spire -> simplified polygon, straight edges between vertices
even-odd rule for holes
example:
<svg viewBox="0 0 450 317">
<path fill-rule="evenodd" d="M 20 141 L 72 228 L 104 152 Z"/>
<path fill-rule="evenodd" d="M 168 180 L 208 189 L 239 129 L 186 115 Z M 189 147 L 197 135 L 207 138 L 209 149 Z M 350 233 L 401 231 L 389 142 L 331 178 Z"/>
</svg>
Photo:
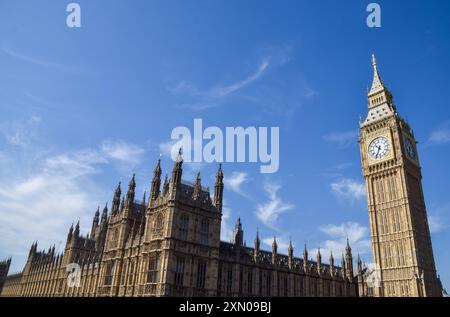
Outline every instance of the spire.
<svg viewBox="0 0 450 317">
<path fill-rule="evenodd" d="M 169 189 L 169 183 L 168 176 L 166 173 L 163 187 L 163 196 L 164 196 L 168 193 Z"/>
<path fill-rule="evenodd" d="M 223 190 L 224 188 L 223 179 L 224 177 L 222 169 L 222 164 L 219 164 L 219 167 L 216 176 L 215 186 L 214 199 L 214 205 L 219 212 L 222 212 Z"/>
<path fill-rule="evenodd" d="M 95 237 L 95 233 L 96 229 L 97 228 L 99 224 L 100 210 L 100 206 L 98 206 L 97 210 L 93 219 L 91 230 L 91 236 L 89 237 L 93 238 Z"/>
<path fill-rule="evenodd" d="M 288 248 L 288 253 L 289 257 L 292 257 L 293 255 L 293 249 L 292 240 L 290 240 Z"/>
<path fill-rule="evenodd" d="M 121 196 L 121 182 L 119 182 L 116 188 L 113 200 L 111 212 L 114 215 L 118 213 L 119 212 Z"/>
<path fill-rule="evenodd" d="M 346 255 L 346 260 L 347 268 L 346 272 L 347 276 L 349 279 L 353 279 L 353 261 L 351 249 L 348 238 L 347 237 Z"/>
<path fill-rule="evenodd" d="M 374 76 L 371 88 L 369 92 L 369 95 L 372 95 L 380 92 L 384 90 L 385 88 L 384 84 L 379 73 L 377 63 L 376 58 L 374 54 L 372 54 L 372 63 L 374 74 Z"/>
<path fill-rule="evenodd" d="M 376 109 L 379 111 L 375 113 L 379 116 L 388 115 L 394 110 L 395 112 L 395 106 L 393 105 L 392 96 L 388 89 L 385 86 L 383 82 L 379 73 L 377 62 L 375 55 L 372 55 L 372 60 L 373 72 L 374 72 L 372 85 L 370 91 L 368 92 L 369 102 L 369 109 L 371 109 L 381 105 L 389 105 L 389 110 L 385 107 L 383 112 L 383 109 Z M 372 120 L 378 119 L 374 112 L 373 114 L 370 114 L 370 117 L 374 116 L 374 118 L 368 118 Z"/>
<path fill-rule="evenodd" d="M 332 250 L 330 252 L 329 264 L 330 262 L 330 271 L 331 275 L 335 276 L 334 275 L 334 258 Z"/>
<path fill-rule="evenodd" d="M 147 205 L 146 204 L 146 191 L 144 191 L 143 198 L 142 197 L 143 206 Z"/>
<path fill-rule="evenodd" d="M 200 171 L 197 175 L 197 176 L 194 187 L 194 191 L 193 196 L 194 200 L 199 198 L 201 190 L 201 180 Z"/>
<path fill-rule="evenodd" d="M 277 251 L 278 245 L 277 246 L 276 236 L 274 236 L 274 240 L 272 244 L 272 264 L 276 264 Z"/>
<path fill-rule="evenodd" d="M 317 264 L 319 273 L 320 275 L 321 270 L 322 258 L 320 250 L 320 246 L 318 249 L 317 256 Z"/>
<path fill-rule="evenodd" d="M 136 185 L 135 178 L 135 174 L 133 174 L 133 176 L 129 183 L 128 187 L 128 191 L 126 196 L 126 200 L 127 206 L 131 206 L 134 202 L 135 196 L 135 191 Z"/>
<path fill-rule="evenodd" d="M 306 243 L 305 242 L 304 247 L 303 257 L 305 261 L 308 261 L 308 252 Z"/>
<path fill-rule="evenodd" d="M 183 158 L 182 157 L 182 147 L 181 149 L 180 147 L 179 152 L 175 161 L 172 173 L 172 178 L 171 180 L 174 188 L 177 188 L 180 183 L 181 183 L 182 173 Z"/>
<path fill-rule="evenodd" d="M 99 205 L 96 211 L 94 219 L 97 219 L 98 221 L 100 214 L 100 207 Z"/>
<path fill-rule="evenodd" d="M 73 223 L 72 223 L 71 227 L 70 227 L 67 239 L 67 243 L 68 242 L 72 239 L 74 227 L 73 229 Z M 32 247 L 36 245 L 37 244 L 33 244 L 33 245 Z"/>
<path fill-rule="evenodd" d="M 102 219 L 107 218 L 108 208 L 108 203 L 106 202 L 105 206 L 102 213 Z"/>
<path fill-rule="evenodd" d="M 75 228 L 74 233 L 74 235 L 76 238 L 79 237 L 80 229 L 80 222 L 78 219 L 78 221 Z"/>
<path fill-rule="evenodd" d="M 329 262 L 331 266 L 334 266 L 334 259 L 333 252 L 331 249 L 330 253 Z"/>
<path fill-rule="evenodd" d="M 289 268 L 292 268 L 293 266 L 293 252 L 294 252 L 292 244 L 292 240 L 290 240 L 288 250 L 288 264 Z"/>
<path fill-rule="evenodd" d="M 244 233 L 243 231 L 240 217 L 239 217 L 236 222 L 235 227 L 233 233 L 233 241 L 236 246 L 242 246 L 243 244 L 243 237 Z"/>
<path fill-rule="evenodd" d="M 156 199 L 159 195 L 160 191 L 161 179 L 161 160 L 159 159 L 157 163 L 157 165 L 154 170 L 154 173 L 151 186 L 150 199 L 151 200 L 152 200 Z"/>
<path fill-rule="evenodd" d="M 260 249 L 260 245 L 259 230 L 257 229 L 256 237 L 254 242 L 255 246 L 254 245 L 255 251 L 255 256 L 259 254 Z"/>
</svg>

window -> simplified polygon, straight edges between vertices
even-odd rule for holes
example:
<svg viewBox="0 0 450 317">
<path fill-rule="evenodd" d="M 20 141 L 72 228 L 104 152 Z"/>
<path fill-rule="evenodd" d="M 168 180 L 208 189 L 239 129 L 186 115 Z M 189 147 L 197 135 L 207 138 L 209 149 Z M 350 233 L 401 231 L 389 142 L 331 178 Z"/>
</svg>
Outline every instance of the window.
<svg viewBox="0 0 450 317">
<path fill-rule="evenodd" d="M 198 263 L 197 276 L 197 288 L 201 289 L 205 288 L 206 272 L 207 263 L 203 261 L 201 261 Z"/>
<path fill-rule="evenodd" d="M 209 228 L 208 219 L 204 218 L 201 223 L 200 234 L 200 243 L 205 245 L 208 244 L 208 234 Z"/>
<path fill-rule="evenodd" d="M 175 279 L 175 285 L 179 286 L 183 286 L 184 274 L 185 258 L 181 257 L 177 257 L 176 260 Z"/>
<path fill-rule="evenodd" d="M 182 240 L 187 240 L 188 234 L 189 222 L 189 218 L 187 215 L 183 215 L 180 217 L 179 232 L 179 238 Z"/>
<path fill-rule="evenodd" d="M 228 267 L 227 276 L 227 280 L 226 289 L 227 293 L 231 293 L 232 289 L 233 275 L 232 267 L 230 264 Z"/>
<path fill-rule="evenodd" d="M 114 264 L 111 260 L 111 262 L 108 262 L 106 267 L 105 278 L 104 284 L 108 286 L 108 285 L 112 285 L 113 275 L 114 268 Z"/>
<path fill-rule="evenodd" d="M 159 258 L 158 256 L 154 258 L 152 258 L 150 259 L 149 264 L 147 275 L 147 283 L 158 283 L 159 263 Z"/>
<path fill-rule="evenodd" d="M 161 215 L 160 213 L 157 217 L 156 222 L 154 227 L 155 231 L 161 231 L 163 229 L 164 221 L 162 213 Z"/>
<path fill-rule="evenodd" d="M 248 270 L 247 277 L 247 290 L 248 294 L 252 295 L 252 291 L 253 277 L 252 272 L 249 268 Z"/>
<path fill-rule="evenodd" d="M 128 276 L 128 285 L 132 285 L 133 283 L 134 273 L 135 263 L 133 262 L 131 262 L 130 268 Z"/>
</svg>

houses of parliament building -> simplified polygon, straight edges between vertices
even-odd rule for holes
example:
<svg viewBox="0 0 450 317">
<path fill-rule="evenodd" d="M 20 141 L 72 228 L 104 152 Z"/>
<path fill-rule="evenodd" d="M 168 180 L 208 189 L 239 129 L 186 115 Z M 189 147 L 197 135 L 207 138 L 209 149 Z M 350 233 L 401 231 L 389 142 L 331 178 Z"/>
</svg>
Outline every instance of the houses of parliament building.
<svg viewBox="0 0 450 317">
<path fill-rule="evenodd" d="M 149 197 L 138 201 L 135 196 L 136 183 L 133 175 L 123 197 L 121 183 L 116 187 L 111 206 L 95 212 L 90 233 L 86 236 L 81 235 L 79 223 L 69 229 L 64 251 L 57 255 L 54 246 L 39 252 L 37 242 L 31 246 L 25 266 L 20 273 L 8 276 L 11 259 L 0 262 L 0 296 L 29 297 L 98 297 L 136 296 L 179 297 L 207 296 L 236 297 L 270 296 L 289 297 L 363 297 L 367 296 L 386 297 L 404 296 L 413 297 L 442 297 L 442 286 L 436 272 L 421 179 L 421 170 L 414 135 L 409 125 L 397 112 L 392 95 L 381 80 L 376 61 L 373 56 L 374 80 L 368 96 L 369 108 L 367 118 L 360 122 L 360 143 L 363 174 L 366 182 L 374 270 L 364 267 L 359 257 L 354 261 L 351 248 L 348 242 L 340 264 L 335 266 L 333 255 L 324 264 L 320 251 L 311 258 L 305 245 L 302 258 L 295 257 L 291 242 L 287 255 L 279 255 L 276 238 L 270 251 L 261 250 L 259 234 L 255 237 L 253 247 L 244 244 L 244 233 L 240 219 L 236 222 L 231 242 L 220 241 L 224 182 L 222 167 L 218 167 L 213 193 L 202 185 L 200 173 L 193 184 L 182 180 L 183 162 L 181 151 L 174 163 L 171 177 L 166 176 L 162 182 L 162 171 L 159 160 L 154 170 Z"/>
</svg>

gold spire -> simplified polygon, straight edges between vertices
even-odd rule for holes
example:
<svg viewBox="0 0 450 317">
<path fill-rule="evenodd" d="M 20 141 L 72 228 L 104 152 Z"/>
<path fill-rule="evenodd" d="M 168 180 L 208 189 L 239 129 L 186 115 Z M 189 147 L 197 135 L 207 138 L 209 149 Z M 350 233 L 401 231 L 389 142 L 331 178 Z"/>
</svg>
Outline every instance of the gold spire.
<svg viewBox="0 0 450 317">
<path fill-rule="evenodd" d="M 383 82 L 381 78 L 378 70 L 376 58 L 374 54 L 372 54 L 372 63 L 374 71 L 374 76 L 372 85 L 371 89 L 368 94 L 370 96 L 385 90 L 385 87 Z"/>
</svg>

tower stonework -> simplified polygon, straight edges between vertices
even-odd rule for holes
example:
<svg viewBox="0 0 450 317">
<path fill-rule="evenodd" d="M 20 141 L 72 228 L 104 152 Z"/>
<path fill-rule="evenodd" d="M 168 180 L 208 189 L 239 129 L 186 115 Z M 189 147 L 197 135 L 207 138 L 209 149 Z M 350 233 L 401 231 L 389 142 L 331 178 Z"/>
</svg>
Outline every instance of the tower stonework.
<svg viewBox="0 0 450 317">
<path fill-rule="evenodd" d="M 375 56 L 372 60 L 374 71 L 373 84 L 368 94 L 369 108 L 367 118 L 360 123 L 360 145 L 362 166 L 368 197 L 368 206 L 371 235 L 373 259 L 379 274 L 380 283 L 374 286 L 373 292 L 374 296 L 394 296 L 437 297 L 443 295 L 436 272 L 427 215 L 422 186 L 421 168 L 414 134 L 410 126 L 397 112 L 392 95 L 385 86 L 379 74 Z"/>
</svg>

